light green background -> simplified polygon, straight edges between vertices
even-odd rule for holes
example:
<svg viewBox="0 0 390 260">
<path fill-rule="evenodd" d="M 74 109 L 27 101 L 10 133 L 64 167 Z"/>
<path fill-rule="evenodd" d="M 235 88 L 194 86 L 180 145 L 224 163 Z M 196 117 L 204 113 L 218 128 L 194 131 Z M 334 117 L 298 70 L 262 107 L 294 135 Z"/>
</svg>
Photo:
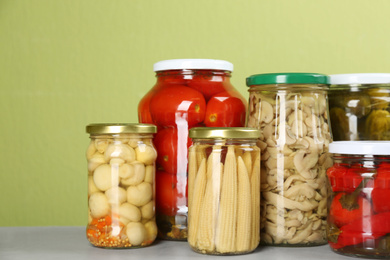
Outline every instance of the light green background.
<svg viewBox="0 0 390 260">
<path fill-rule="evenodd" d="M 362 72 L 390 72 L 390 1 L 382 0 L 249 0 L 122 0 L 0 0 L 0 226 L 80 225 L 85 225 L 87 218 L 87 187 L 85 150 L 89 141 L 85 129 L 86 124 L 94 122 L 137 122 L 137 102 L 151 88 L 155 80 L 152 65 L 159 60 L 178 58 L 211 58 L 231 61 L 235 66 L 232 82 L 243 95 L 248 97 L 244 79 L 251 74 L 271 72 L 315 72 L 328 74 Z"/>
</svg>

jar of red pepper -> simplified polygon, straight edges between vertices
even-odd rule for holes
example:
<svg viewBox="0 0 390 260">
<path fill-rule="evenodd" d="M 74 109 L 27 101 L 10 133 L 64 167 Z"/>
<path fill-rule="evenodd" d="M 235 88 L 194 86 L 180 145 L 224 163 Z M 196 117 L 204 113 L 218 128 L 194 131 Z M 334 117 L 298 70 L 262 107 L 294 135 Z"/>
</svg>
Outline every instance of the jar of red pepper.
<svg viewBox="0 0 390 260">
<path fill-rule="evenodd" d="M 327 170 L 331 193 L 328 203 L 327 235 L 330 246 L 334 252 L 351 256 L 377 258 L 388 258 L 390 254 L 390 141 L 338 141 L 329 144 L 329 151 L 333 153 L 334 165 Z"/>
<path fill-rule="evenodd" d="M 158 155 L 156 165 L 156 219 L 159 231 L 159 238 L 173 240 L 187 240 L 187 179 L 188 149 L 192 143 L 187 134 L 192 127 L 242 127 L 245 123 L 247 102 L 232 85 L 230 79 L 233 66 L 230 62 L 220 60 L 200 59 L 179 59 L 160 61 L 153 65 L 156 73 L 157 81 L 153 88 L 143 97 L 138 106 L 138 114 L 140 123 L 149 123 L 157 125 L 158 131 L 154 140 Z"/>
</svg>

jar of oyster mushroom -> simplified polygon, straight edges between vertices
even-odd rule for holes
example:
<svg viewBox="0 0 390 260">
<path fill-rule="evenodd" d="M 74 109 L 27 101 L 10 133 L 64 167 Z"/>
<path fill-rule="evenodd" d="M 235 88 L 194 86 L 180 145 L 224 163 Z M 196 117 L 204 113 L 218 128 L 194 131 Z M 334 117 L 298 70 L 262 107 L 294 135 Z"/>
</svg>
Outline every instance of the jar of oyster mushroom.
<svg viewBox="0 0 390 260">
<path fill-rule="evenodd" d="M 93 246 L 107 248 L 135 248 L 147 246 L 153 243 L 157 235 L 157 228 L 155 220 L 155 204 L 154 193 L 155 162 L 157 154 L 152 142 L 153 134 L 157 131 L 156 126 L 147 124 L 92 124 L 87 126 L 86 130 L 90 135 L 91 140 L 86 153 L 88 165 L 88 204 L 89 218 L 86 232 L 87 238 Z"/>
<path fill-rule="evenodd" d="M 255 250 L 259 243 L 260 237 L 260 149 L 255 145 L 260 133 L 259 129 L 240 127 L 224 127 L 220 128 L 210 127 L 196 127 L 189 130 L 189 136 L 193 139 L 193 144 L 189 149 L 188 192 L 188 203 L 189 207 L 188 216 L 188 242 L 192 249 L 199 253 L 217 255 L 232 255 L 249 253 Z"/>
<path fill-rule="evenodd" d="M 279 246 L 313 246 L 326 244 L 327 190 L 327 182 L 326 169 L 332 165 L 332 160 L 328 151 L 328 146 L 332 139 L 329 124 L 327 92 L 329 79 L 327 75 L 312 73 L 273 73 L 253 75 L 247 78 L 247 85 L 250 93 L 247 126 L 261 129 L 262 134 L 258 143 L 261 153 L 261 244 Z"/>
</svg>

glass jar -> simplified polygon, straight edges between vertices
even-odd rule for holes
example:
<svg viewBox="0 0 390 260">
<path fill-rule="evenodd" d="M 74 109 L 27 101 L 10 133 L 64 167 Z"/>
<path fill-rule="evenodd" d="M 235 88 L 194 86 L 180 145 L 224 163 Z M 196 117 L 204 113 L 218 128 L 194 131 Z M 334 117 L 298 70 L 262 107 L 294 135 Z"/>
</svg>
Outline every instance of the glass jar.
<svg viewBox="0 0 390 260">
<path fill-rule="evenodd" d="M 188 242 L 194 251 L 205 254 L 228 255 L 249 253 L 257 248 L 260 238 L 260 149 L 255 145 L 260 134 L 260 130 L 247 128 L 206 128 L 202 127 L 190 129 L 190 136 L 193 140 L 193 144 L 189 150 L 188 197 L 189 212 L 188 233 Z"/>
<path fill-rule="evenodd" d="M 250 88 L 249 107 L 247 126 L 261 129 L 262 133 L 258 144 L 261 149 L 261 197 L 261 243 L 266 245 L 289 246 L 308 246 L 326 244 L 326 203 L 327 199 L 326 176 L 326 168 L 332 166 L 332 160 L 328 152 L 328 146 L 331 141 L 331 134 L 328 121 L 328 103 L 327 99 L 328 79 L 327 75 L 307 73 L 277 73 L 253 75 L 247 78 L 247 84 Z"/>
<path fill-rule="evenodd" d="M 390 74 L 378 73 L 365 73 L 361 74 L 339 74 L 330 76 L 331 87 L 329 93 L 329 100 L 330 118 L 332 127 L 333 137 L 335 141 L 352 140 L 390 140 Z"/>
<path fill-rule="evenodd" d="M 88 205 L 89 219 L 86 234 L 89 241 L 93 246 L 108 248 L 134 248 L 147 246 L 153 243 L 157 235 L 157 226 L 155 220 L 155 162 L 157 154 L 152 142 L 153 135 L 157 130 L 155 126 L 146 124 L 90 124 L 86 128 L 91 140 L 86 153 L 88 165 Z"/>
<path fill-rule="evenodd" d="M 159 233 L 159 238 L 173 240 L 187 240 L 187 161 L 188 148 L 191 144 L 188 134 L 189 129 L 196 126 L 217 127 L 235 127 L 244 126 L 245 122 L 247 102 L 234 88 L 230 82 L 231 73 L 234 65 L 226 61 L 214 60 L 191 59 L 189 60 L 171 60 L 161 61 L 153 65 L 157 80 L 153 88 L 140 101 L 138 108 L 139 122 L 144 123 L 151 123 L 158 126 L 158 132 L 154 140 L 158 155 L 157 159 L 156 184 L 157 202 L 156 200 L 157 222 Z"/>
<path fill-rule="evenodd" d="M 328 204 L 328 230 L 327 234 L 330 247 L 334 252 L 346 255 L 358 257 L 381 258 L 389 258 L 390 254 L 390 141 L 337 141 L 330 144 L 329 150 L 333 155 L 334 161 L 334 165 L 327 170 L 330 186 L 330 194 Z"/>
</svg>

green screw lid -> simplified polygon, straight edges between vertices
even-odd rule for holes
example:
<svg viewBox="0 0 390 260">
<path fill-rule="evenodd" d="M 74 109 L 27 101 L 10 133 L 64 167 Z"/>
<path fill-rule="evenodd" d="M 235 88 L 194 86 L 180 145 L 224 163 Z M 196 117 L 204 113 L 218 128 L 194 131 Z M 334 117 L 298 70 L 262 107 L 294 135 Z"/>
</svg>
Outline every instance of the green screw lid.
<svg viewBox="0 0 390 260">
<path fill-rule="evenodd" d="M 329 84 L 329 78 L 326 74 L 310 73 L 269 73 L 265 74 L 258 74 L 250 76 L 246 79 L 247 86 L 249 87 L 253 85 L 276 84 Z"/>
</svg>

